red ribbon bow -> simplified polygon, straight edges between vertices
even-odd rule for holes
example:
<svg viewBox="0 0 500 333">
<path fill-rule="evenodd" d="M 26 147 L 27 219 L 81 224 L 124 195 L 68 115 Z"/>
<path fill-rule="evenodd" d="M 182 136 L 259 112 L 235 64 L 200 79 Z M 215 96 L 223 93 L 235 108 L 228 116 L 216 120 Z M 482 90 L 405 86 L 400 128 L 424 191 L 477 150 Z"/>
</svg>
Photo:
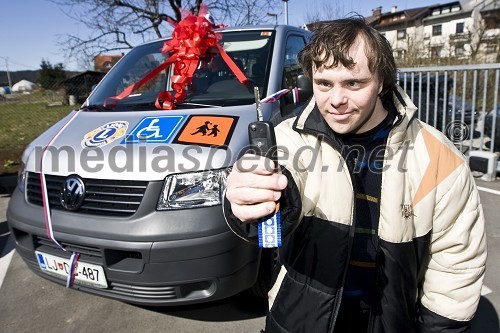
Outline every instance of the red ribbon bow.
<svg viewBox="0 0 500 333">
<path fill-rule="evenodd" d="M 194 72 L 197 68 L 202 57 L 208 57 L 207 50 L 212 47 L 217 48 L 222 58 L 241 83 L 249 81 L 244 74 L 220 45 L 219 42 L 222 37 L 220 33 L 216 33 L 213 29 L 223 26 L 216 26 L 208 20 L 208 10 L 205 4 L 201 4 L 198 15 L 194 16 L 191 12 L 185 12 L 186 16 L 178 23 L 170 22 L 174 27 L 171 39 L 165 42 L 162 49 L 162 53 L 166 55 L 170 53 L 170 57 L 138 82 L 131 85 L 125 89 L 122 93 L 117 96 L 109 98 L 113 101 L 107 105 L 115 105 L 120 100 L 127 97 L 170 65 L 174 63 L 173 74 L 171 77 L 172 88 L 175 92 L 173 98 L 170 92 L 166 91 L 159 93 L 155 105 L 159 109 L 171 110 L 175 108 L 175 103 L 180 103 L 185 99 L 187 86 L 192 82 Z"/>
</svg>

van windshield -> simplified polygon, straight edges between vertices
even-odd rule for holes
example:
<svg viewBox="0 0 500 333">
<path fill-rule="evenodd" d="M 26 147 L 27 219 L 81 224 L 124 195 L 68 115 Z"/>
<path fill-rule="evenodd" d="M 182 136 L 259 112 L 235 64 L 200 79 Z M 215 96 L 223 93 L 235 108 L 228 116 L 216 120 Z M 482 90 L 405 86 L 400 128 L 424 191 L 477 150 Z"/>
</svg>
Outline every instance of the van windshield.
<svg viewBox="0 0 500 333">
<path fill-rule="evenodd" d="M 253 31 L 240 31 L 222 32 L 222 45 L 224 49 L 249 80 L 247 84 L 240 83 L 223 59 L 217 52 L 216 48 L 209 56 L 201 60 L 186 91 L 187 93 L 185 100 L 177 105 L 177 108 L 185 108 L 219 106 L 230 106 L 250 104 L 254 103 L 254 87 L 258 86 L 261 92 L 265 91 L 269 73 L 270 51 L 274 37 L 271 31 L 251 30 Z M 161 52 L 164 40 L 139 46 L 134 48 L 119 62 L 113 68 L 90 96 L 86 106 L 95 110 L 104 110 L 109 98 L 119 95 L 123 90 L 142 79 L 167 59 Z M 112 106 L 112 111 L 135 111 L 155 109 L 155 102 L 159 93 L 163 91 L 169 91 L 174 94 L 171 83 L 172 66 L 165 69 L 127 97 Z"/>
</svg>

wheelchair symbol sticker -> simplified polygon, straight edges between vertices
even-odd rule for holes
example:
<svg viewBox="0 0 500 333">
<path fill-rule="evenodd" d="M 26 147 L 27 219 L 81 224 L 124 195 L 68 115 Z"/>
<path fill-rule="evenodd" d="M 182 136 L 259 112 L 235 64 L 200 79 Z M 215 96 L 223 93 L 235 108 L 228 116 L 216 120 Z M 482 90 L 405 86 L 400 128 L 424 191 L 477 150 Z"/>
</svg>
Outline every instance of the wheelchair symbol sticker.
<svg viewBox="0 0 500 333">
<path fill-rule="evenodd" d="M 84 137 L 81 143 L 82 148 L 95 147 L 100 147 L 108 144 L 124 136 L 128 128 L 129 123 L 125 121 L 113 121 L 115 122 L 110 122 L 91 131 L 84 135 Z"/>
<path fill-rule="evenodd" d="M 124 139 L 121 143 L 166 143 L 171 139 L 172 135 L 182 123 L 186 116 L 182 115 L 169 115 L 171 116 L 150 117 L 146 117 L 141 120 Z"/>
</svg>

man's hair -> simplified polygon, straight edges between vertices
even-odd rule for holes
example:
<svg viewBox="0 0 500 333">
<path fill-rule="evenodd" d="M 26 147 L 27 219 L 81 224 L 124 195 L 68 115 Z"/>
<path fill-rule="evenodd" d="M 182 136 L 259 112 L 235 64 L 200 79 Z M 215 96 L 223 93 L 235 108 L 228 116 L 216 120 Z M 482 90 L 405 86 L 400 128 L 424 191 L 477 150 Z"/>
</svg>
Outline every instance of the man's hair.
<svg viewBox="0 0 500 333">
<path fill-rule="evenodd" d="M 368 61 L 368 66 L 371 72 L 377 74 L 383 85 L 381 96 L 390 91 L 395 87 L 396 81 L 396 66 L 391 46 L 385 38 L 377 31 L 366 24 L 363 17 L 358 16 L 348 18 L 335 20 L 327 22 L 321 23 L 314 29 L 314 34 L 311 40 L 300 52 L 298 56 L 300 64 L 304 71 L 305 75 L 312 79 L 313 75 L 313 63 L 316 69 L 322 67 L 329 68 L 335 68 L 340 64 L 347 68 L 352 69 L 355 63 L 349 55 L 349 50 L 358 36 L 362 37 L 367 45 L 365 51 Z"/>
</svg>

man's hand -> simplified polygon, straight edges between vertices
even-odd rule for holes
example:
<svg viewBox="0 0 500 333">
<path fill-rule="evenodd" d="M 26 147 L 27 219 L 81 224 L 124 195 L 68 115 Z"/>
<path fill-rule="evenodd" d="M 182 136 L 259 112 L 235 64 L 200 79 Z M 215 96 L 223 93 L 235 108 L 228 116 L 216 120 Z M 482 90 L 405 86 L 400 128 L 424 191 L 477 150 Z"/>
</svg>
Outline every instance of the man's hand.
<svg viewBox="0 0 500 333">
<path fill-rule="evenodd" d="M 232 171 L 227 180 L 227 185 L 226 196 L 231 204 L 232 212 L 237 218 L 243 222 L 253 222 L 263 217 L 273 214 L 276 208 L 276 201 L 280 199 L 282 190 L 287 186 L 288 179 L 280 172 L 277 173 L 272 170 L 276 167 L 272 160 L 256 155 L 250 154 L 246 154 L 235 163 Z"/>
</svg>

